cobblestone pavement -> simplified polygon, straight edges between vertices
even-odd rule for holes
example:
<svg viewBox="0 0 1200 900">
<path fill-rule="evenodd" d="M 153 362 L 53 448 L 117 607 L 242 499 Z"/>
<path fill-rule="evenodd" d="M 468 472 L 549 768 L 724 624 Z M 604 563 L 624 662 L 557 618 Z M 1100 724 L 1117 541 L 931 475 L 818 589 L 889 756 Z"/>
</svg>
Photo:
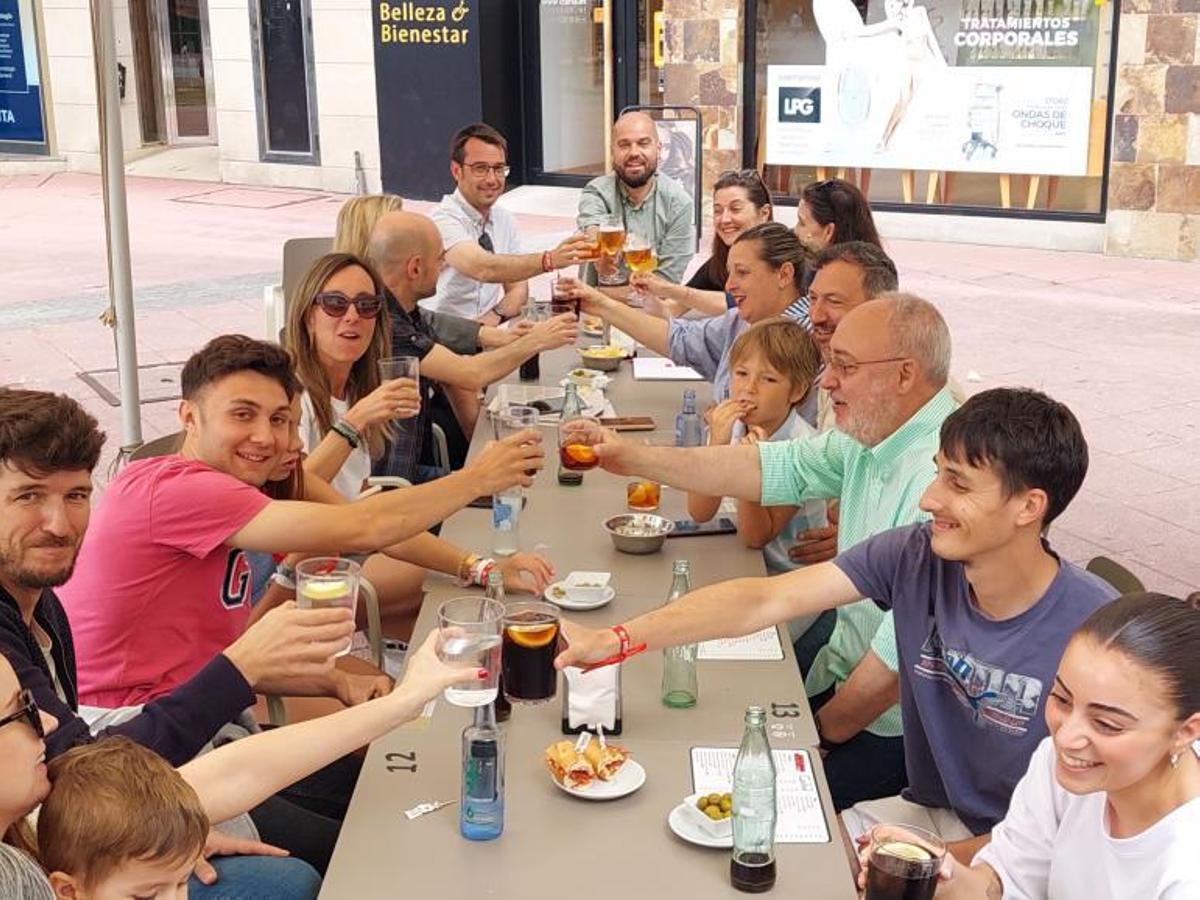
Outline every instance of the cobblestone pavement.
<svg viewBox="0 0 1200 900">
<path fill-rule="evenodd" d="M 901 272 L 902 287 L 933 300 L 948 318 L 955 341 L 955 374 L 970 392 L 999 384 L 1035 386 L 1070 404 L 1083 423 L 1093 453 L 1090 473 L 1079 497 L 1052 530 L 1053 544 L 1076 562 L 1104 553 L 1124 561 L 1153 588 L 1177 593 L 1200 588 L 1200 284 L 1195 266 L 1183 263 L 1108 258 L 1096 255 L 908 241 L 893 233 L 885 237 Z M 128 183 L 140 363 L 181 362 L 208 338 L 227 331 L 263 335 L 262 288 L 277 281 L 282 241 L 288 237 L 330 234 L 342 196 L 295 190 L 276 190 L 132 177 Z M 111 433 L 106 464 L 119 445 L 120 415 L 76 375 L 115 366 L 112 334 L 98 319 L 106 304 L 105 250 L 99 180 L 91 175 L 0 177 L 0 242 L 5 279 L 0 296 L 0 381 L 67 392 L 81 400 Z M 533 250 L 571 229 L 569 218 L 519 214 L 524 239 Z M 146 438 L 176 430 L 174 402 L 144 403 L 141 414 Z"/>
</svg>

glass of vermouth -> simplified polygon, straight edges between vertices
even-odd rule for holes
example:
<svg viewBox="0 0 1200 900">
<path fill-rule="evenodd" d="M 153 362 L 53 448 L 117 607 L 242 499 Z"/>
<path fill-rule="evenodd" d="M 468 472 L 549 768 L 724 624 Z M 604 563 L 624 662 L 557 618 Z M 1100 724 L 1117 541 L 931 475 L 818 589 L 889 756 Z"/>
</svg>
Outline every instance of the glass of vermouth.
<svg viewBox="0 0 1200 900">
<path fill-rule="evenodd" d="M 945 843 L 936 835 L 915 826 L 878 824 L 871 831 L 864 900 L 932 900 L 935 894 L 939 874 L 946 851 Z"/>
</svg>

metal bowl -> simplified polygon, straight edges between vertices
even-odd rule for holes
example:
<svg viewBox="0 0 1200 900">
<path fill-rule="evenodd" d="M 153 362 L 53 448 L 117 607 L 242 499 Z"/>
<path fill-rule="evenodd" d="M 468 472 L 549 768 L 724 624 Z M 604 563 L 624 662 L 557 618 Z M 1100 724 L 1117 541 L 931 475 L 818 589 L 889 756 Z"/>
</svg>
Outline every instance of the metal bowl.
<svg viewBox="0 0 1200 900">
<path fill-rule="evenodd" d="M 650 554 L 660 550 L 667 536 L 674 530 L 675 526 L 672 520 L 656 515 L 644 513 L 627 513 L 611 517 L 604 522 L 604 526 L 617 550 L 632 554 Z"/>
<path fill-rule="evenodd" d="M 585 350 L 581 350 L 580 354 L 582 365 L 586 368 L 601 371 L 614 371 L 618 369 L 623 358 L 622 356 L 597 356 L 588 354 Z"/>
</svg>

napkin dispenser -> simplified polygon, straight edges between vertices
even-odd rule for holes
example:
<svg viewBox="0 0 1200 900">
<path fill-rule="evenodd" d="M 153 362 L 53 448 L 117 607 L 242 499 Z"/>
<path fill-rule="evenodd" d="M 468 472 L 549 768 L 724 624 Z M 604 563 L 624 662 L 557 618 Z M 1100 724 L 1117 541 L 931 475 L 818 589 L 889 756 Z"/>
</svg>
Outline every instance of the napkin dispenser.
<svg viewBox="0 0 1200 900">
<path fill-rule="evenodd" d="M 578 734 L 585 730 L 596 731 L 597 726 L 602 726 L 606 734 L 620 735 L 622 731 L 622 704 L 621 689 L 622 665 L 618 663 L 598 668 L 586 673 L 581 668 L 569 667 L 563 670 L 562 729 L 563 734 Z"/>
</svg>

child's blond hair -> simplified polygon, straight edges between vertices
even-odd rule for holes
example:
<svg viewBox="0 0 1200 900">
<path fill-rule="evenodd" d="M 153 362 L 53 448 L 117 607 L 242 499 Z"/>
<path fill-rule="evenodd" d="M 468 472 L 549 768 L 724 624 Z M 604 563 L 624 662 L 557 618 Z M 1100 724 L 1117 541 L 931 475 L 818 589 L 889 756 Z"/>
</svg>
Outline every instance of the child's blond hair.
<svg viewBox="0 0 1200 900">
<path fill-rule="evenodd" d="M 210 824 L 196 793 L 172 766 L 152 751 L 120 736 L 72 749 L 49 763 L 50 793 L 39 813 L 37 838 L 40 859 L 47 872 L 63 872 L 90 889 L 133 860 L 177 865 L 198 858 L 204 847 Z"/>
<path fill-rule="evenodd" d="M 821 369 L 822 361 L 819 347 L 806 328 L 795 320 L 784 317 L 776 317 L 759 322 L 741 334 L 732 345 L 729 362 L 731 369 L 751 354 L 756 353 L 773 369 L 789 380 L 794 388 L 802 386 L 805 390 L 801 400 L 806 396 Z"/>
</svg>

